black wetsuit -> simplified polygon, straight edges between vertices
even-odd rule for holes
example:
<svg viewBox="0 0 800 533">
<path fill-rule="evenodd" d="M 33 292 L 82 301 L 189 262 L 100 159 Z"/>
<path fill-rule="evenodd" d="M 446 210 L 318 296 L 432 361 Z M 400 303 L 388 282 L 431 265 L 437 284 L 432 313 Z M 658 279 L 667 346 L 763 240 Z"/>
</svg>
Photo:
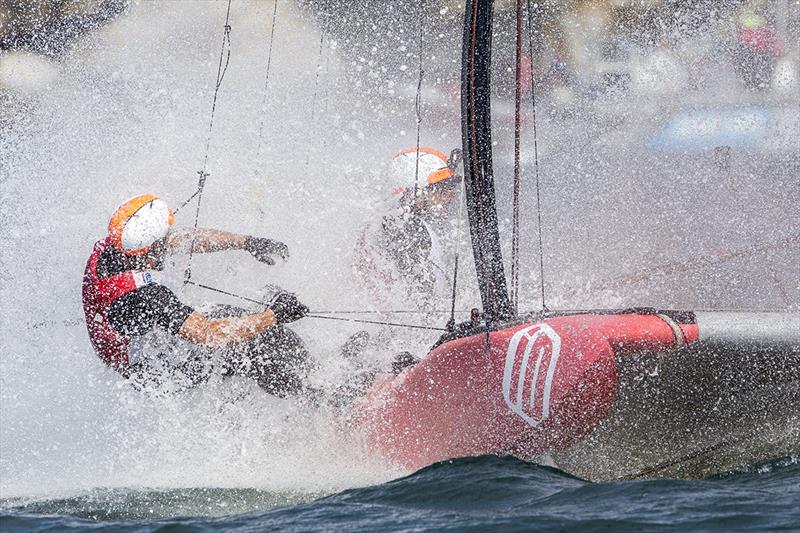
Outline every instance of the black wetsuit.
<svg viewBox="0 0 800 533">
<path fill-rule="evenodd" d="M 434 306 L 429 297 L 420 297 L 433 295 L 436 278 L 433 265 L 430 258 L 432 243 L 431 237 L 427 228 L 420 217 L 413 216 L 406 219 L 396 216 L 385 216 L 381 222 L 380 243 L 397 268 L 407 279 L 409 287 L 414 287 L 409 296 L 415 299 L 422 308 Z"/>
<path fill-rule="evenodd" d="M 145 335 L 157 326 L 173 335 L 177 334 L 185 321 L 195 309 L 182 303 L 168 287 L 155 283 L 137 288 L 114 301 L 108 310 L 108 319 L 112 326 L 121 333 L 132 336 Z M 103 253 L 98 261 L 97 272 L 100 277 L 112 276 L 129 270 L 142 269 L 141 260 L 137 257 L 127 256 L 109 247 Z"/>
</svg>

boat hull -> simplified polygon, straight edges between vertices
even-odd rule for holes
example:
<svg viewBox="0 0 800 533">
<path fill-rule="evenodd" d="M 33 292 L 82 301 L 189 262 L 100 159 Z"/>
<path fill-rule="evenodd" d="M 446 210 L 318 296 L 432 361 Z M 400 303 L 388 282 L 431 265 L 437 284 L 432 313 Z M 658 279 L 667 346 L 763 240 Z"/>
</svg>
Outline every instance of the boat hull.
<svg viewBox="0 0 800 533">
<path fill-rule="evenodd" d="M 404 374 L 380 379 L 356 409 L 354 422 L 364 433 L 370 447 L 390 462 L 412 469 L 453 457 L 487 454 L 511 454 L 531 461 L 546 455 L 562 469 L 588 479 L 669 476 L 700 476 L 740 464 L 800 451 L 796 427 L 800 362 L 800 338 L 784 327 L 769 329 L 776 322 L 767 320 L 743 339 L 736 321 L 709 315 L 705 331 L 702 320 L 677 320 L 660 313 L 619 313 L 558 316 L 444 342 Z"/>
<path fill-rule="evenodd" d="M 712 347 L 699 343 L 676 351 L 636 353 L 617 358 L 618 386 L 614 404 L 609 414 L 587 438 L 565 449 L 552 452 L 551 459 L 560 468 L 585 479 L 600 480 L 624 478 L 679 477 L 698 478 L 800 452 L 800 352 L 753 347 Z"/>
</svg>

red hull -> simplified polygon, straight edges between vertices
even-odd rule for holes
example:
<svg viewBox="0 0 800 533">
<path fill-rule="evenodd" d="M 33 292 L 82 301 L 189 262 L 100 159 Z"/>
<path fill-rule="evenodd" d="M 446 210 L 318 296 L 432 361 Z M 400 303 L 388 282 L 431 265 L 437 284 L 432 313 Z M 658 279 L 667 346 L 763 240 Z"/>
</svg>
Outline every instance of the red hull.
<svg viewBox="0 0 800 533">
<path fill-rule="evenodd" d="M 418 468 L 437 461 L 460 456 L 510 453 L 524 457 L 533 457 L 547 451 L 564 449 L 586 436 L 608 415 L 614 401 L 617 388 L 616 356 L 626 352 L 667 350 L 695 342 L 698 338 L 697 324 L 677 324 L 665 316 L 649 314 L 583 314 L 550 318 L 538 323 L 525 323 L 494 332 L 452 340 L 437 347 L 418 364 L 403 374 L 386 378 L 375 384 L 357 410 L 356 423 L 365 431 L 370 446 L 390 461 L 411 468 Z"/>
</svg>

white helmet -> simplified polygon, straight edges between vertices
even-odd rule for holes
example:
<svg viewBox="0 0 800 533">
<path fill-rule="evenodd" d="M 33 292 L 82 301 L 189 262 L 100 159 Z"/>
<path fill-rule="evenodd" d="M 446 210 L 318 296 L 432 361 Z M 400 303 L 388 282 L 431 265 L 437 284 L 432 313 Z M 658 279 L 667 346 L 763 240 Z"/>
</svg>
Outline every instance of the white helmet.
<svg viewBox="0 0 800 533">
<path fill-rule="evenodd" d="M 110 220 L 108 230 L 112 244 L 119 250 L 129 255 L 136 255 L 146 253 L 154 243 L 165 236 L 174 222 L 174 213 L 163 200 L 153 195 L 146 194 L 134 197 L 121 204 L 115 211 Z"/>
<path fill-rule="evenodd" d="M 392 191 L 395 194 L 402 194 L 409 190 L 420 189 L 455 178 L 454 171 L 449 164 L 447 156 L 442 152 L 433 148 L 425 147 L 404 149 L 392 159 L 390 173 L 394 187 Z"/>
</svg>

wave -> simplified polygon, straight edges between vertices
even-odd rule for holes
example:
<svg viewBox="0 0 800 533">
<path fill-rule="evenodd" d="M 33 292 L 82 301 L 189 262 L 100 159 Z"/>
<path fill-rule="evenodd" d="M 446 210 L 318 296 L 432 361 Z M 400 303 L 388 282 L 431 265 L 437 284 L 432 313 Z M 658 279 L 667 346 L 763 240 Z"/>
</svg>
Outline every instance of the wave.
<svg viewBox="0 0 800 533">
<path fill-rule="evenodd" d="M 350 489 L 325 497 L 322 493 L 276 492 L 254 489 L 197 488 L 164 490 L 132 489 L 96 489 L 80 496 L 37 501 L 7 500 L 0 502 L 0 523 L 9 530 L 105 526 L 124 531 L 149 531 L 171 526 L 191 530 L 213 528 L 241 528 L 295 530 L 315 530 L 321 527 L 339 530 L 468 530 L 473 529 L 534 530 L 572 529 L 591 530 L 669 530 L 718 531 L 791 528 L 800 522 L 800 512 L 795 504 L 800 497 L 800 459 L 788 457 L 702 480 L 651 480 L 592 483 L 547 466 L 524 462 L 510 457 L 484 456 L 444 461 L 422 469 L 410 475 L 378 485 Z"/>
</svg>

